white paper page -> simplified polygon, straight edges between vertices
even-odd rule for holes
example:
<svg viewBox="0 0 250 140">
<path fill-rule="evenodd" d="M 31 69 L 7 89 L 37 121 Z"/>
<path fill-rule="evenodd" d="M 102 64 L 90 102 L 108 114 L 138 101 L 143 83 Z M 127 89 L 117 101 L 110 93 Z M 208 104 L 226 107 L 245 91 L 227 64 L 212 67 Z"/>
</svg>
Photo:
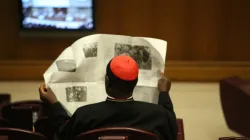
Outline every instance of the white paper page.
<svg viewBox="0 0 250 140">
<path fill-rule="evenodd" d="M 160 55 L 164 62 L 165 62 L 166 58 L 167 50 L 167 42 L 163 40 L 154 38 L 143 37 L 139 37 L 142 38 L 149 42 L 151 45 L 152 46 L 155 48 Z M 165 69 L 165 64 L 164 67 Z"/>
<path fill-rule="evenodd" d="M 75 59 L 77 67 L 79 67 L 81 61 L 85 59 L 86 58 L 97 57 L 98 50 L 97 49 L 99 41 L 100 35 L 98 34 L 94 35 L 92 35 L 84 37 L 81 38 L 77 40 L 71 45 L 72 49 L 73 55 Z M 84 47 L 89 48 L 91 49 L 89 50 L 85 50 L 82 48 L 86 48 Z"/>
<path fill-rule="evenodd" d="M 72 47 L 73 54 L 76 61 L 77 68 L 76 72 L 79 73 L 81 73 L 82 74 L 78 76 L 82 77 L 80 78 L 87 82 L 93 82 L 102 81 L 103 79 L 103 70 L 104 66 L 103 61 L 104 57 L 103 52 L 100 42 L 100 35 L 98 34 L 96 35 L 92 35 L 85 37 L 82 38 L 73 43 L 71 47 Z"/>
<path fill-rule="evenodd" d="M 144 38 L 138 37 L 133 37 L 133 42 L 132 42 L 134 50 L 136 52 L 134 56 L 132 54 L 131 56 L 136 60 L 138 65 L 139 65 L 139 71 L 138 84 L 141 85 L 148 86 L 157 87 L 158 80 L 160 76 L 160 71 L 164 70 L 165 58 L 163 60 L 164 54 L 163 52 L 163 56 L 160 53 L 151 42 L 153 42 L 151 40 L 149 41 Z M 166 52 L 166 42 L 161 40 L 155 40 L 151 39 L 155 42 L 159 44 L 156 44 L 161 46 L 159 47 L 164 49 L 160 50 Z"/>
<path fill-rule="evenodd" d="M 102 48 L 102 52 L 104 56 L 104 75 L 106 72 L 106 67 L 110 60 L 115 56 L 126 53 L 126 50 L 123 51 L 125 52 L 121 52 L 120 53 L 119 48 L 125 48 L 131 46 L 132 37 L 119 35 L 113 35 L 101 34 L 100 39 L 100 43 Z"/>
<path fill-rule="evenodd" d="M 82 80 L 82 77 L 78 75 L 81 75 L 81 73 L 71 72 L 73 73 L 66 72 L 56 71 L 58 72 L 53 72 L 53 75 L 52 73 L 50 83 L 59 83 L 57 84 L 64 83 L 79 82 L 85 82 L 83 78 Z"/>
<path fill-rule="evenodd" d="M 71 73 L 76 71 L 76 64 L 73 56 L 72 49 L 71 47 L 67 47 L 59 56 L 46 71 L 43 76 L 44 76 L 44 78 L 46 85 L 52 80 L 51 78 L 54 72 L 58 72 L 58 71 L 60 72 Z"/>
</svg>

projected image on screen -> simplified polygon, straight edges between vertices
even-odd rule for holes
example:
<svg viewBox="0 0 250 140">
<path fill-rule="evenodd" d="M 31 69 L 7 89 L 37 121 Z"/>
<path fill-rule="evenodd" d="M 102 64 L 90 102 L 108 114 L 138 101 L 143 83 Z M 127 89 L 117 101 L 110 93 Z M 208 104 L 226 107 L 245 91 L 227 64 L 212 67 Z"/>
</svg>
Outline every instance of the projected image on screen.
<svg viewBox="0 0 250 140">
<path fill-rule="evenodd" d="M 68 29 L 79 30 L 77 29 L 89 30 L 93 29 L 94 25 L 93 16 L 93 4 L 92 0 L 22 0 L 23 16 L 24 16 L 22 24 L 23 24 L 23 28 L 26 28 L 30 29 L 35 28 L 41 28 L 64 29 Z"/>
</svg>

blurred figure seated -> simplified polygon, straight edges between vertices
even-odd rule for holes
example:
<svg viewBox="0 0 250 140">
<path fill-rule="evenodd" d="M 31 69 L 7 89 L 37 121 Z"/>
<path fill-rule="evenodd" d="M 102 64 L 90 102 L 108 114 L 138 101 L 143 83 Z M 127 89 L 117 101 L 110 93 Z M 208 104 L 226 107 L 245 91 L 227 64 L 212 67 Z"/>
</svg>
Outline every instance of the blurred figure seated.
<svg viewBox="0 0 250 140">
<path fill-rule="evenodd" d="M 81 133 L 100 128 L 115 127 L 126 127 L 138 129 L 153 133 L 163 140 L 177 140 L 177 122 L 173 106 L 169 93 L 171 86 L 171 82 L 161 72 L 161 78 L 158 82 L 159 97 L 158 101 L 158 105 L 139 101 L 134 101 L 133 96 L 133 91 L 137 83 L 138 79 L 139 67 L 133 58 L 125 55 L 120 55 L 113 58 L 108 64 L 106 68 L 105 85 L 107 96 L 106 101 L 101 102 L 80 107 L 75 112 L 71 118 L 60 103 L 51 89 L 46 89 L 44 84 L 40 88 L 40 93 L 41 99 L 51 105 L 52 112 L 51 119 L 56 133 L 61 140 L 72 140 Z"/>
</svg>

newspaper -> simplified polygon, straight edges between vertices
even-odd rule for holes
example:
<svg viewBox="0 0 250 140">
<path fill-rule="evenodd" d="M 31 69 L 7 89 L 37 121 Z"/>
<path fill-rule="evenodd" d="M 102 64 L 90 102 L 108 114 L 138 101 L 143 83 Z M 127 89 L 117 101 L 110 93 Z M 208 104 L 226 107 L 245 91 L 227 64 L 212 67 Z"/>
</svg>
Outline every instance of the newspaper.
<svg viewBox="0 0 250 140">
<path fill-rule="evenodd" d="M 73 114 L 78 107 L 103 101 L 105 101 L 107 95 L 105 91 L 105 85 L 104 83 L 106 67 L 109 61 L 114 57 L 121 54 L 128 55 L 134 58 L 139 67 L 139 71 L 138 82 L 133 94 L 135 100 L 153 103 L 158 103 L 158 95 L 157 84 L 160 76 L 159 71 L 164 71 L 167 46 L 167 42 L 162 40 L 152 38 L 123 36 L 119 35 L 95 34 L 80 39 L 75 42 L 69 47 L 65 49 L 47 70 L 44 74 L 44 79 L 47 87 L 50 87 L 58 99 L 69 113 L 69 114 Z"/>
</svg>

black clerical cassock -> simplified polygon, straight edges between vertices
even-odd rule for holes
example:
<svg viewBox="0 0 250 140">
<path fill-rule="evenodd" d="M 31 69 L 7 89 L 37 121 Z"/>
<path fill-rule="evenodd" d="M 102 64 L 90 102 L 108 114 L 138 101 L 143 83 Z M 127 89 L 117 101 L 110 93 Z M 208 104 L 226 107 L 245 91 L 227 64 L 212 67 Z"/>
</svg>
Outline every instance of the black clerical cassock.
<svg viewBox="0 0 250 140">
<path fill-rule="evenodd" d="M 176 117 L 174 112 L 172 103 L 168 93 L 160 93 L 158 105 L 153 104 L 144 102 L 134 101 L 133 98 L 126 100 L 115 100 L 108 97 L 106 101 L 94 104 L 81 107 L 76 110 L 72 117 L 69 117 L 65 110 L 59 102 L 52 105 L 52 113 L 51 120 L 52 118 L 52 123 L 56 131 L 57 136 L 62 140 L 72 140 L 80 133 L 99 128 L 112 127 L 118 126 L 121 127 L 130 127 L 139 129 L 154 133 L 158 135 L 160 139 L 169 140 L 176 140 L 177 134 L 177 130 Z"/>
</svg>

